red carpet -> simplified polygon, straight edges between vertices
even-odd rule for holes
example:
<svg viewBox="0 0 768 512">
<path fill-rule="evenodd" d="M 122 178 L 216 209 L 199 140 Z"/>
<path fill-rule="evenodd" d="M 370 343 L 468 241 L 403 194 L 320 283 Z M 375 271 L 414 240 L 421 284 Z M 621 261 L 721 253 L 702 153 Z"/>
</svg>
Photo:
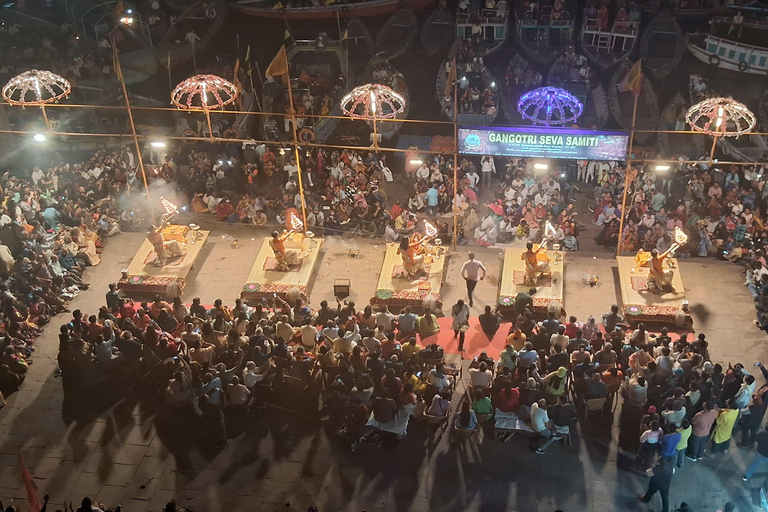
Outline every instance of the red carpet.
<svg viewBox="0 0 768 512">
<path fill-rule="evenodd" d="M 497 359 L 506 346 L 506 340 L 511 324 L 510 322 L 503 322 L 493 339 L 489 340 L 486 334 L 481 331 L 477 316 L 470 318 L 470 329 L 465 333 L 464 358 L 469 359 L 480 355 L 484 350 L 492 359 Z M 437 318 L 441 329 L 438 334 L 424 339 L 421 343 L 422 347 L 432 343 L 440 344 L 444 349 L 445 353 L 458 354 L 458 337 L 454 338 L 454 333 L 451 327 L 453 320 L 449 317 Z"/>
</svg>

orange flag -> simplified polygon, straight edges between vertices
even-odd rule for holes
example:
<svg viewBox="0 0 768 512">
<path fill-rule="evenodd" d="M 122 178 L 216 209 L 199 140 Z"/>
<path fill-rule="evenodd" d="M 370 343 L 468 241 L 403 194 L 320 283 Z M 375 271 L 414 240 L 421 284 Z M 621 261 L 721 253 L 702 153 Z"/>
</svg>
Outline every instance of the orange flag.
<svg viewBox="0 0 768 512">
<path fill-rule="evenodd" d="M 283 45 L 266 70 L 265 75 L 270 76 L 281 76 L 285 85 L 288 86 L 289 82 L 288 74 L 289 70 L 285 45 Z"/>
<path fill-rule="evenodd" d="M 25 487 L 27 491 L 29 504 L 30 508 L 30 512 L 40 512 L 42 507 L 37 494 L 38 490 L 35 482 L 26 465 L 24 455 L 19 451 L 18 456 L 19 462 Z"/>
<path fill-rule="evenodd" d="M 619 86 L 619 92 L 631 92 L 635 95 L 639 95 L 641 93 L 643 84 L 643 75 L 641 67 L 642 59 L 639 59 L 632 67 L 624 78 Z"/>
<path fill-rule="evenodd" d="M 444 97 L 453 99 L 453 91 L 454 83 L 457 79 L 456 65 L 456 61 L 454 58 L 451 62 L 451 65 L 447 75 L 446 83 L 444 89 Z"/>
</svg>

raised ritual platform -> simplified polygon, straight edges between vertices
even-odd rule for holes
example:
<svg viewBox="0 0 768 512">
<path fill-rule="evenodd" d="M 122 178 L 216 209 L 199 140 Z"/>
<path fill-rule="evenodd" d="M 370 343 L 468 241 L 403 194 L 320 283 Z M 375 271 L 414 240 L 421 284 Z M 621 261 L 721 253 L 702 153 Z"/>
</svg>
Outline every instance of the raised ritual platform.
<svg viewBox="0 0 768 512">
<path fill-rule="evenodd" d="M 564 280 L 565 252 L 559 251 L 547 250 L 546 255 L 550 264 L 551 276 L 539 278 L 536 284 L 537 292 L 533 297 L 533 305 L 534 313 L 538 315 L 546 315 L 548 308 L 553 300 L 558 301 L 563 310 L 565 306 L 564 297 Z M 502 270 L 502 277 L 500 282 L 498 303 L 501 310 L 505 312 L 513 309 L 515 296 L 521 292 L 526 292 L 531 288 L 524 283 L 525 273 L 525 264 L 521 256 L 525 248 L 509 247 L 504 249 L 504 260 Z M 540 253 L 538 261 L 545 261 L 545 255 Z"/>
<path fill-rule="evenodd" d="M 173 240 L 186 243 L 186 252 L 182 256 L 174 257 L 168 257 L 166 265 L 160 268 L 154 265 L 156 256 L 151 243 L 145 239 L 129 265 L 127 269 L 127 274 L 118 281 L 117 287 L 128 294 L 135 293 L 166 293 L 169 284 L 176 282 L 179 291 L 183 290 L 186 283 L 186 278 L 199 255 L 210 232 L 204 230 L 194 231 L 185 225 L 168 225 L 163 232 L 163 236 L 166 241 Z"/>
<path fill-rule="evenodd" d="M 665 269 L 673 269 L 672 290 L 662 293 L 657 293 L 647 287 L 646 282 L 650 271 L 647 265 L 635 269 L 635 256 L 617 256 L 617 260 L 623 310 L 626 320 L 632 324 L 643 322 L 674 323 L 676 313 L 682 308 L 683 302 L 686 298 L 685 291 L 679 268 L 678 260 L 674 258 L 667 258 L 666 261 L 670 262 L 671 267 L 665 265 Z M 690 317 L 686 314 L 686 319 L 690 324 Z"/>
<path fill-rule="evenodd" d="M 375 294 L 370 301 L 371 305 L 387 304 L 395 315 L 398 308 L 409 306 L 420 308 L 424 299 L 432 294 L 438 302 L 442 302 L 440 292 L 442 284 L 446 258 L 445 249 L 440 248 L 437 255 L 430 255 L 431 262 L 424 265 L 426 273 L 412 280 L 406 279 L 402 264 L 402 258 L 397 253 L 398 243 L 388 243 Z"/>
<path fill-rule="evenodd" d="M 295 287 L 299 289 L 303 295 L 308 295 L 309 282 L 323 242 L 324 238 L 304 238 L 303 245 L 299 237 L 293 235 L 285 241 L 285 248 L 299 253 L 300 265 L 291 267 L 289 271 L 285 272 L 275 270 L 276 264 L 273 251 L 269 244 L 270 237 L 264 237 L 259 251 L 241 293 L 241 298 L 245 300 L 259 300 L 263 298 L 272 297 L 275 293 L 282 298 L 286 298 L 287 293 Z"/>
</svg>

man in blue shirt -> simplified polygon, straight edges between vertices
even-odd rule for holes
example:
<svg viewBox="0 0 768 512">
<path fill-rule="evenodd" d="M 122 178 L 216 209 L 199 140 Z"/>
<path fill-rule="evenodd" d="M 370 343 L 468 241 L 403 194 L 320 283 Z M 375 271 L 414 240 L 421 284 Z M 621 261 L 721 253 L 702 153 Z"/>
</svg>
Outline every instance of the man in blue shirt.
<svg viewBox="0 0 768 512">
<path fill-rule="evenodd" d="M 438 212 L 438 192 L 434 184 L 430 184 L 430 187 L 425 194 L 425 198 L 427 205 L 426 214 L 431 218 L 435 218 Z"/>
</svg>

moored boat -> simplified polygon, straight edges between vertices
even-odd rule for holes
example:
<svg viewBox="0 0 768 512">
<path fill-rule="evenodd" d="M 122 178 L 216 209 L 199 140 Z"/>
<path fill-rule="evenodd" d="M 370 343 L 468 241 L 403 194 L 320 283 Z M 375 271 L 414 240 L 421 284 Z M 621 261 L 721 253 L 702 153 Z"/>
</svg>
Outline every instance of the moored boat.
<svg viewBox="0 0 768 512">
<path fill-rule="evenodd" d="M 685 155 L 689 159 L 698 159 L 706 152 L 703 135 L 686 133 L 675 134 L 668 132 L 677 131 L 684 132 L 689 130 L 685 117 L 690 104 L 681 93 L 677 93 L 661 112 L 658 123 L 658 145 L 660 156 L 664 158 L 673 158 L 680 155 Z"/>
<path fill-rule="evenodd" d="M 345 44 L 350 60 L 357 62 L 358 61 L 364 62 L 371 58 L 375 50 L 375 46 L 372 34 L 366 25 L 358 19 L 353 19 L 347 25 L 342 39 Z"/>
<path fill-rule="evenodd" d="M 455 28 L 456 22 L 448 7 L 441 6 L 429 15 L 422 28 L 420 37 L 423 47 L 431 54 L 437 53 L 452 43 L 455 37 Z"/>
<path fill-rule="evenodd" d="M 652 75 L 658 79 L 663 78 L 679 65 L 686 47 L 684 35 L 675 17 L 670 12 L 662 12 L 654 17 L 645 29 L 641 37 L 640 48 L 641 57 L 644 65 Z"/>
<path fill-rule="evenodd" d="M 377 120 L 376 127 L 377 134 L 381 135 L 383 139 L 390 139 L 398 133 L 403 124 L 402 120 L 407 118 L 409 110 L 409 93 L 408 86 L 403 75 L 386 59 L 375 58 L 368 62 L 366 70 L 361 76 L 357 83 L 377 83 L 385 85 L 400 95 L 403 99 L 404 108 L 402 113 L 397 115 L 394 120 Z M 367 121 L 368 125 L 372 127 L 372 121 Z"/>
<path fill-rule="evenodd" d="M 510 61 L 506 69 L 501 91 L 501 99 L 502 107 L 506 120 L 512 124 L 519 124 L 523 123 L 523 119 L 520 115 L 517 109 L 517 104 L 521 95 L 531 90 L 543 86 L 543 78 L 541 73 L 530 65 L 528 61 L 517 52 Z"/>
<path fill-rule="evenodd" d="M 753 74 L 764 75 L 768 74 L 768 24 L 761 22 L 745 20 L 735 26 L 733 18 L 715 17 L 711 22 L 709 34 L 686 34 L 686 45 L 693 55 L 702 62 L 725 69 Z"/>
<path fill-rule="evenodd" d="M 456 38 L 463 40 L 472 40 L 475 54 L 479 56 L 486 56 L 499 48 L 506 41 L 508 34 L 508 19 L 511 13 L 506 0 L 500 0 L 496 2 L 488 2 L 479 6 L 474 2 L 461 1 L 458 5 L 456 25 Z"/>
<path fill-rule="evenodd" d="M 324 51 L 317 51 L 317 40 L 296 40 L 286 52 L 290 70 L 290 81 L 297 119 L 297 129 L 302 140 L 315 140 L 322 143 L 332 135 L 338 126 L 340 120 L 324 116 L 343 116 L 338 100 L 351 89 L 354 81 L 341 41 L 323 40 Z M 264 87 L 263 111 L 276 114 L 272 116 L 261 116 L 264 135 L 268 140 L 290 140 L 292 134 L 288 112 L 288 92 L 279 79 L 268 77 Z"/>
<path fill-rule="evenodd" d="M 436 83 L 436 93 L 444 113 L 452 121 L 454 117 L 454 91 L 449 79 L 453 74 L 456 78 L 458 103 L 457 112 L 458 122 L 462 124 L 489 125 L 496 119 L 499 109 L 499 96 L 495 79 L 483 62 L 482 58 L 476 57 L 471 61 L 456 60 L 456 71 L 455 76 L 451 71 L 454 61 L 453 50 L 439 68 Z M 460 46 L 460 40 L 455 46 Z"/>
<path fill-rule="evenodd" d="M 634 64 L 628 60 L 622 62 L 611 76 L 609 84 L 609 105 L 614 118 L 624 130 L 633 130 L 634 94 L 629 91 L 619 91 L 620 85 Z M 659 104 L 657 95 L 649 78 L 643 75 L 642 89 L 638 97 L 637 111 L 634 126 L 634 130 L 655 130 L 659 119 Z M 642 145 L 652 137 L 652 133 L 635 131 L 634 141 L 636 145 Z"/>
<path fill-rule="evenodd" d="M 589 65 L 588 59 L 584 56 L 576 53 L 574 44 L 570 43 L 562 52 L 552 65 L 547 76 L 547 85 L 565 89 L 578 99 L 583 104 L 583 112 L 578 121 L 579 126 L 584 127 L 600 128 L 604 127 L 608 120 L 609 112 L 605 90 L 599 80 L 596 74 Z"/>
<path fill-rule="evenodd" d="M 155 47 L 158 61 L 163 67 L 174 67 L 193 59 L 193 55 L 202 51 L 209 45 L 222 29 L 226 15 L 226 4 L 221 0 L 211 2 L 202 0 L 195 3 L 182 12 L 175 21 L 167 29 Z"/>
<path fill-rule="evenodd" d="M 537 2 L 520 2 L 515 4 L 516 29 L 517 39 L 523 51 L 530 60 L 550 64 L 573 39 L 576 14 L 576 4 L 571 0 L 557 0 L 553 6 L 546 5 L 542 6 Z"/>
<path fill-rule="evenodd" d="M 583 53 L 594 63 L 601 68 L 607 68 L 624 59 L 628 58 L 635 48 L 638 40 L 640 21 L 640 13 L 633 3 L 628 9 L 622 5 L 618 7 L 611 3 L 602 3 L 599 9 L 591 1 L 583 11 L 580 33 L 580 42 Z"/>
<path fill-rule="evenodd" d="M 312 5 L 311 0 L 299 1 L 294 4 L 290 1 L 276 0 L 239 0 L 233 7 L 243 14 L 269 18 L 292 19 L 323 19 L 340 17 L 341 18 L 351 18 L 388 15 L 394 13 L 403 8 L 415 10 L 424 8 L 432 4 L 434 0 L 365 0 L 347 3 L 324 1 L 324 5 Z"/>
<path fill-rule="evenodd" d="M 375 50 L 378 57 L 388 59 L 392 59 L 401 55 L 409 49 L 416 37 L 418 32 L 418 25 L 415 13 L 409 9 L 402 9 L 391 16 L 386 22 L 377 36 L 375 44 Z"/>
</svg>

